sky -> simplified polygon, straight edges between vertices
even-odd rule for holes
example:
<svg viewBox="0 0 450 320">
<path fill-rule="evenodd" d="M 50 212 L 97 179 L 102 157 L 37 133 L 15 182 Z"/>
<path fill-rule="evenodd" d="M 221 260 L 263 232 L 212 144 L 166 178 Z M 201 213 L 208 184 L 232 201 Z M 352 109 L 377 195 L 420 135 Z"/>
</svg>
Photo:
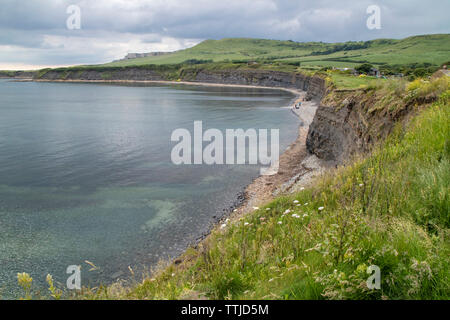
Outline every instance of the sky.
<svg viewBox="0 0 450 320">
<path fill-rule="evenodd" d="M 109 62 L 123 57 L 130 52 L 172 51 L 190 47 L 206 39 L 217 39 L 233 37 L 244 37 L 285 40 L 334 42 L 368 40 L 379 38 L 403 38 L 411 35 L 445 33 L 450 33 L 450 0 L 393 0 L 389 1 L 361 0 L 219 0 L 25 0 L 1 0 L 0 5 L 0 70 L 20 70 L 83 64 L 93 64 Z M 366 9 L 373 4 L 380 8 L 380 29 L 369 29 L 366 22 L 370 15 Z M 79 21 L 73 14 L 77 12 L 67 9 L 74 5 L 79 9 Z"/>
</svg>

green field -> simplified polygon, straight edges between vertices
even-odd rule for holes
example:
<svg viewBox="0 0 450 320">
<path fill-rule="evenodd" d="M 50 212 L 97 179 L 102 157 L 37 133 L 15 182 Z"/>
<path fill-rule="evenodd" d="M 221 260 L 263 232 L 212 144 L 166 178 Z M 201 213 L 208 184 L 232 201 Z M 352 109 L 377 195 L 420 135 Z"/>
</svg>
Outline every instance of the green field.
<svg viewBox="0 0 450 320">
<path fill-rule="evenodd" d="M 304 67 L 352 67 L 365 63 L 371 63 L 375 65 L 404 65 L 416 63 L 424 63 L 434 65 L 440 65 L 450 59 L 450 34 L 438 34 L 434 35 L 415 36 L 400 40 L 390 39 L 381 39 L 363 42 L 330 43 L 314 42 L 298 43 L 300 42 L 239 38 L 235 39 L 207 40 L 191 48 L 179 51 L 162 56 L 141 58 L 114 62 L 105 65 L 110 66 L 128 66 L 150 64 L 171 64 L 180 63 L 190 60 L 210 60 L 214 62 L 235 61 L 253 61 L 299 63 Z"/>
</svg>

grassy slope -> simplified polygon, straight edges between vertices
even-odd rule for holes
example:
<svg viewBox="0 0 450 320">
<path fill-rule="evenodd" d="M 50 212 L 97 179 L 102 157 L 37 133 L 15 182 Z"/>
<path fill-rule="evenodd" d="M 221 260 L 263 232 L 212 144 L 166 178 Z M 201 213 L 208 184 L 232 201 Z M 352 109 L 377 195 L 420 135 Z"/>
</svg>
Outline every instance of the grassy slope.
<svg viewBox="0 0 450 320">
<path fill-rule="evenodd" d="M 424 108 L 405 126 L 399 125 L 385 143 L 365 158 L 357 159 L 349 166 L 340 168 L 319 179 L 314 186 L 292 196 L 280 197 L 265 207 L 229 224 L 224 230 L 216 230 L 200 248 L 187 250 L 183 264 L 168 266 L 152 279 L 146 278 L 127 289 L 118 284 L 83 293 L 82 298 L 91 299 L 120 298 L 135 299 L 173 299 L 206 297 L 216 299 L 345 299 L 448 299 L 450 295 L 449 240 L 450 214 L 449 184 L 450 180 L 450 113 L 449 104 L 450 94 L 448 77 L 432 82 L 417 80 L 407 85 L 392 86 L 385 82 L 367 89 L 365 93 L 375 95 L 381 105 L 376 108 L 382 113 L 393 108 L 386 97 L 394 97 L 398 103 L 395 108 L 400 108 L 406 104 L 419 105 L 423 98 L 440 94 L 440 99 L 430 107 Z M 381 290 L 369 291 L 365 284 L 368 277 L 366 270 L 369 265 L 380 266 L 382 277 Z M 292 217 L 295 212 L 300 218 Z M 292 212 L 283 215 L 288 209 Z M 300 207 L 293 203 L 299 201 Z"/>
<path fill-rule="evenodd" d="M 288 41 L 253 39 L 235 39 L 207 40 L 194 47 L 163 56 L 142 58 L 105 64 L 109 66 L 124 66 L 150 64 L 167 64 L 180 63 L 190 59 L 205 60 L 211 60 L 218 62 L 229 60 L 258 60 L 263 59 L 290 62 L 301 62 L 303 66 L 354 66 L 366 62 L 377 64 L 398 64 L 403 65 L 418 62 L 426 62 L 435 65 L 439 65 L 447 61 L 450 48 L 450 34 L 417 36 L 399 40 L 383 39 L 366 42 L 352 42 L 346 44 L 367 46 L 367 48 L 355 50 L 342 50 L 332 53 L 318 55 L 314 53 L 342 48 L 343 44 L 313 43 L 299 43 Z"/>
</svg>

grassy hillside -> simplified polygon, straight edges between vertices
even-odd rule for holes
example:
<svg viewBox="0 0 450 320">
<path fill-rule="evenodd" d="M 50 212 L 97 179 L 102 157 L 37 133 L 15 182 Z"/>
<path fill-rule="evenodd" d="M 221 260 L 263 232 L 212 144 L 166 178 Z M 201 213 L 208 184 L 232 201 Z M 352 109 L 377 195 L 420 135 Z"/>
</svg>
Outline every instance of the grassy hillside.
<svg viewBox="0 0 450 320">
<path fill-rule="evenodd" d="M 251 61 L 256 60 L 277 61 L 296 64 L 300 63 L 303 66 L 325 67 L 329 66 L 342 67 L 352 67 L 367 62 L 378 65 L 406 65 L 415 63 L 424 64 L 439 65 L 449 60 L 450 44 L 450 34 L 434 35 L 416 36 L 400 40 L 388 39 L 382 39 L 364 42 L 328 43 L 315 42 L 303 43 L 288 41 L 253 39 L 235 39 L 207 40 L 191 48 L 163 56 L 142 58 L 122 61 L 106 64 L 108 66 L 125 66 L 149 64 L 168 64 L 181 63 L 188 60 L 211 60 L 215 62 L 232 61 Z"/>
<path fill-rule="evenodd" d="M 260 209 L 228 223 L 226 228 L 214 231 L 209 239 L 198 248 L 187 250 L 182 263 L 164 268 L 153 278 L 147 277 L 130 287 L 123 287 L 119 284 L 86 291 L 76 298 L 93 299 L 188 299 L 204 297 L 215 299 L 448 299 L 450 295 L 450 243 L 449 239 L 450 217 L 449 185 L 450 181 L 450 100 L 449 79 L 445 77 L 431 82 L 418 80 L 408 84 L 402 83 L 392 86 L 387 82 L 365 89 L 365 94 L 376 96 L 378 112 L 384 112 L 407 105 L 417 105 L 418 114 L 405 125 L 400 124 L 385 142 L 366 158 L 358 158 L 350 165 L 335 170 L 322 177 L 311 187 L 295 195 L 282 197 Z M 382 283 L 380 290 L 369 290 L 366 285 L 367 269 L 371 265 L 380 266 Z M 432 106 L 420 107 L 420 102 L 431 96 L 441 96 Z"/>
<path fill-rule="evenodd" d="M 117 75 L 133 69 L 149 70 L 154 72 L 166 80 L 192 80 L 184 78 L 185 74 L 193 74 L 202 70 L 217 72 L 224 70 L 252 70 L 256 69 L 309 74 L 326 71 L 339 88 L 356 88 L 367 85 L 374 78 L 368 77 L 354 77 L 350 71 L 330 71 L 331 67 L 356 67 L 367 64 L 377 66 L 385 76 L 402 74 L 410 80 L 420 77 L 426 77 L 432 74 L 443 64 L 449 62 L 450 42 L 450 34 L 430 35 L 410 37 L 402 40 L 384 39 L 362 42 L 351 42 L 330 44 L 324 43 L 298 43 L 290 41 L 285 41 L 254 39 L 237 39 L 207 40 L 194 47 L 167 55 L 127 60 L 100 65 L 73 66 L 68 68 L 46 69 L 40 70 L 35 73 L 35 77 L 44 78 L 49 71 L 59 73 L 59 77 L 53 78 L 61 80 L 78 78 L 85 79 L 85 72 L 93 71 L 102 73 L 101 78 L 105 80 L 118 79 Z M 9 72 L 3 76 L 12 76 Z"/>
</svg>

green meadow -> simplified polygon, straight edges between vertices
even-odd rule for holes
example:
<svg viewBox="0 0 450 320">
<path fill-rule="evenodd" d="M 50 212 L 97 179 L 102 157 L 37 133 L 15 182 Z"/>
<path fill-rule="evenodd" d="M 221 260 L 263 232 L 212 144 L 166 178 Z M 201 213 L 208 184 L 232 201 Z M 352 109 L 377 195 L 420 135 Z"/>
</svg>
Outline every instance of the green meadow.
<svg viewBox="0 0 450 320">
<path fill-rule="evenodd" d="M 329 43 L 316 42 L 298 43 L 300 42 L 240 38 L 236 39 L 206 40 L 191 48 L 161 56 L 141 58 L 121 61 L 106 64 L 106 66 L 133 66 L 147 64 L 176 64 L 191 60 L 201 60 L 217 62 L 234 61 L 258 61 L 292 63 L 310 67 L 353 67 L 365 63 L 370 63 L 376 65 L 405 65 L 417 63 L 424 63 L 434 65 L 440 65 L 449 60 L 450 44 L 450 35 L 446 34 L 415 36 L 400 40 L 390 39 L 381 39 L 363 42 Z"/>
</svg>

